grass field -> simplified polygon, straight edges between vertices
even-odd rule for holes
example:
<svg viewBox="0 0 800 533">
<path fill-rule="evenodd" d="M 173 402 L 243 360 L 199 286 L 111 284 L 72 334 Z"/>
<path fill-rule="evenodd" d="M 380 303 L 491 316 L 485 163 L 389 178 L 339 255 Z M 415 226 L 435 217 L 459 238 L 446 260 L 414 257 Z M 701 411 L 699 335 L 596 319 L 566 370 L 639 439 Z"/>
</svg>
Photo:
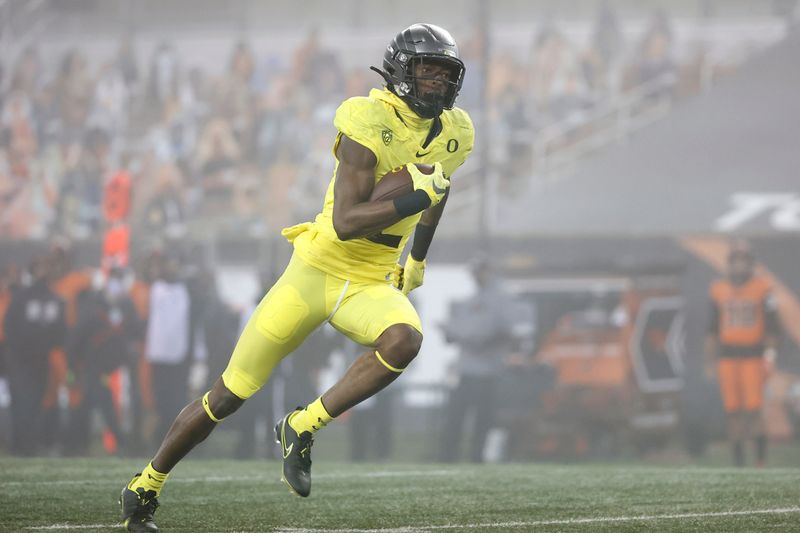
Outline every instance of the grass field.
<svg viewBox="0 0 800 533">
<path fill-rule="evenodd" d="M 800 469 L 751 469 L 601 465 L 555 465 L 515 464 L 484 466 L 453 465 L 317 464 L 314 469 L 314 485 L 311 497 L 304 500 L 290 494 L 278 480 L 279 463 L 270 461 L 186 461 L 176 468 L 161 497 L 162 506 L 156 514 L 161 531 L 200 532 L 238 532 L 277 531 L 289 532 L 360 531 L 422 532 L 427 531 L 750 531 L 800 531 Z M 118 526 L 117 496 L 121 486 L 142 461 L 86 459 L 0 459 L 0 531 L 114 531 Z"/>
</svg>

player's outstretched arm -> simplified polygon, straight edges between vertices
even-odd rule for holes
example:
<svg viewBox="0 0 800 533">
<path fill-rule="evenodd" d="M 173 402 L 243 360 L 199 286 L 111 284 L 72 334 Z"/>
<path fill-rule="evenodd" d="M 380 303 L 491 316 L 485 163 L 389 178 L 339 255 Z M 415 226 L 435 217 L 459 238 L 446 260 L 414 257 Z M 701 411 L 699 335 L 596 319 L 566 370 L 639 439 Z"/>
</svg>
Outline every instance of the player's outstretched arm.
<svg viewBox="0 0 800 533">
<path fill-rule="evenodd" d="M 336 155 L 339 162 L 337 170 L 334 188 L 333 225 L 339 239 L 347 240 L 373 234 L 398 222 L 403 217 L 398 213 L 393 200 L 369 201 L 374 185 L 374 173 L 377 160 L 372 151 L 342 134 L 336 150 Z"/>
</svg>

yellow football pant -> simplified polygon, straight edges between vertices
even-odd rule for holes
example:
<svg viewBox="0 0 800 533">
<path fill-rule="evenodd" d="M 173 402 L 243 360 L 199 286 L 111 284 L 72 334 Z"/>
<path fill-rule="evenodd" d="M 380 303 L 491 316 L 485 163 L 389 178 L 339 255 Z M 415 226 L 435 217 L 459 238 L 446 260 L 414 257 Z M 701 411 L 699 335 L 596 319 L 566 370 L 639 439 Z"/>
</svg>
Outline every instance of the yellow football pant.
<svg viewBox="0 0 800 533">
<path fill-rule="evenodd" d="M 239 339 L 227 367 L 222 376 L 224 384 L 229 390 L 242 399 L 249 398 L 265 384 L 274 368 L 284 357 L 292 352 L 323 322 L 328 321 L 338 330 L 357 343 L 372 347 L 380 335 L 393 324 L 407 324 L 422 332 L 419 316 L 407 297 L 389 283 L 368 283 L 348 281 L 324 272 L 307 264 L 295 254 L 283 274 L 262 300 L 250 318 Z"/>
</svg>

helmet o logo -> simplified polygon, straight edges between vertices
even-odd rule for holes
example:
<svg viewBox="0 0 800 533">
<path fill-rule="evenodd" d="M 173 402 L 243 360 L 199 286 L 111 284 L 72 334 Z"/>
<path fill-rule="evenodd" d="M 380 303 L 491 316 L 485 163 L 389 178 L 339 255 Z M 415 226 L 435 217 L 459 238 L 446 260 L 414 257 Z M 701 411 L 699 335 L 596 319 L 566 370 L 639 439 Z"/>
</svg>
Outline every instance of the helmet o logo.
<svg viewBox="0 0 800 533">
<path fill-rule="evenodd" d="M 457 151 L 459 147 L 459 144 L 457 140 L 453 138 L 452 138 L 448 140 L 446 147 L 446 148 L 449 153 L 453 153 Z"/>
</svg>

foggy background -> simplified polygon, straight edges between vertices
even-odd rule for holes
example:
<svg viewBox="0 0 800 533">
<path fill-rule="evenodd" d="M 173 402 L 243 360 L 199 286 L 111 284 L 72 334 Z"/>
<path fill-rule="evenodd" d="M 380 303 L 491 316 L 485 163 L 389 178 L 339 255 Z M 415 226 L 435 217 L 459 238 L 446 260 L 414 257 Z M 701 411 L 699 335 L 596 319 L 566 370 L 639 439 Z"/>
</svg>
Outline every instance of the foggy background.
<svg viewBox="0 0 800 533">
<path fill-rule="evenodd" d="M 224 367 L 240 324 L 292 254 L 279 229 L 314 217 L 333 171 L 333 113 L 342 100 L 382 85 L 369 66 L 380 66 L 385 47 L 397 32 L 418 21 L 448 28 L 458 43 L 467 73 L 457 104 L 470 113 L 476 128 L 475 152 L 452 179 L 453 193 L 431 249 L 425 285 L 411 294 L 426 329 L 423 350 L 403 378 L 326 430 L 314 451 L 321 457 L 414 461 L 439 460 L 449 413 L 448 398 L 465 374 L 458 343 L 447 341 L 446 323 L 456 328 L 455 310 L 475 293 L 474 261 L 488 260 L 501 287 L 523 308 L 517 335 L 487 351 L 497 394 L 480 460 L 578 460 L 590 458 L 725 462 L 725 422 L 717 385 L 702 376 L 702 345 L 709 318 L 708 284 L 723 273 L 729 238 L 749 237 L 761 269 L 775 284 L 783 327 L 777 370 L 767 385 L 765 415 L 778 462 L 796 464 L 800 393 L 798 233 L 800 229 L 800 36 L 796 1 L 552 1 L 340 2 L 0 0 L 0 268 L 2 313 L 34 258 L 52 263 L 62 296 L 77 314 L 83 290 L 104 291 L 110 269 L 122 266 L 126 289 L 144 294 L 160 261 L 175 260 L 192 297 L 191 346 L 181 376 L 191 396 L 205 391 Z M 80 375 L 87 362 L 59 346 L 48 358 L 39 454 L 149 454 L 161 440 L 159 407 L 142 349 L 142 329 L 112 376 L 103 377 L 123 436 L 109 437 L 108 421 L 91 408 L 86 434 L 74 436 L 75 412 L 89 408 Z M 308 402 L 340 376 L 360 349 L 324 327 L 276 372 L 275 380 L 196 451 L 195 456 L 272 457 L 271 426 L 287 410 Z M 0 376 L 0 447 L 9 454 L 11 394 L 7 374 Z M 469 432 L 484 415 L 468 412 L 463 425 L 464 459 L 470 459 Z M 142 324 L 147 320 L 147 305 L 134 298 Z"/>
</svg>

